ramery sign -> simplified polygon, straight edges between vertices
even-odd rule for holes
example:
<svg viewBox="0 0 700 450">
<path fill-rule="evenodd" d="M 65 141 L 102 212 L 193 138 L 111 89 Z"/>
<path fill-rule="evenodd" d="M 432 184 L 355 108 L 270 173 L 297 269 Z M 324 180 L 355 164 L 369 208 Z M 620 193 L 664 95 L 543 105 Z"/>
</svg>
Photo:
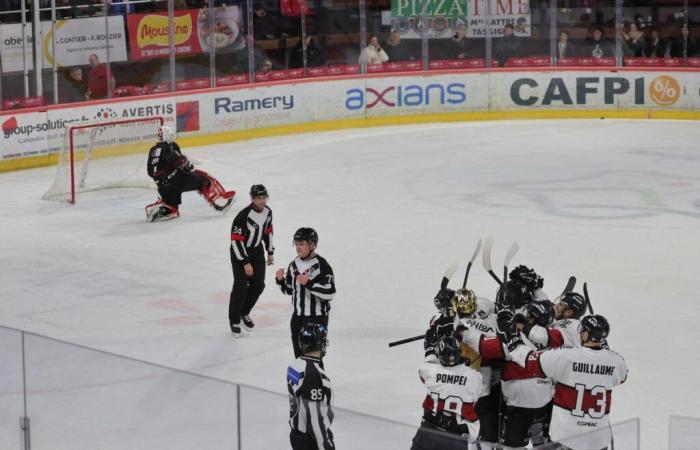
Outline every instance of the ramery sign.
<svg viewBox="0 0 700 450">
<path fill-rule="evenodd" d="M 463 17 L 467 16 L 468 7 L 467 6 L 467 0 L 392 0 L 392 17 L 420 17 L 425 13 L 427 17 L 435 17 L 439 16 L 451 18 Z"/>
</svg>

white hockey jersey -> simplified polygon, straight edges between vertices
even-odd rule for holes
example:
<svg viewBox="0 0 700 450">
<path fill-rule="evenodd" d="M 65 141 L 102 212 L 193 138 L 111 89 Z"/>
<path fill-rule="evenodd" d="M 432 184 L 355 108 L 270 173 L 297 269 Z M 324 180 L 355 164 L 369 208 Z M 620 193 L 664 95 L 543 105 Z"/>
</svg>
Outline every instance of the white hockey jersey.
<svg viewBox="0 0 700 450">
<path fill-rule="evenodd" d="M 601 348 L 577 347 L 573 348 L 565 347 L 537 352 L 533 352 L 524 345 L 519 345 L 510 355 L 511 359 L 527 369 L 533 376 L 551 379 L 555 384 L 554 404 L 550 426 L 550 435 L 553 441 L 559 442 L 575 450 L 596 450 L 608 446 L 611 440 L 609 417 L 612 389 L 626 380 L 628 369 L 622 356 L 612 350 Z"/>
<path fill-rule="evenodd" d="M 527 369 L 512 361 L 505 361 L 502 372 L 502 382 L 501 380 L 502 391 L 507 405 L 525 408 L 540 408 L 546 406 L 552 399 L 554 392 L 554 386 L 552 382 L 549 378 L 545 378 L 533 377 Z M 533 352 L 539 349 L 521 333 L 521 337 L 525 345 Z"/>
<path fill-rule="evenodd" d="M 528 335 L 528 339 L 533 343 L 543 348 L 554 348 L 563 346 L 572 347 L 580 347 L 581 343 L 578 329 L 580 321 L 576 319 L 564 319 L 556 321 L 550 326 L 545 328 L 537 325 L 533 326 Z"/>
<path fill-rule="evenodd" d="M 496 316 L 492 314 L 483 318 L 479 317 L 464 319 L 460 319 L 458 323 L 468 328 L 463 335 L 463 342 L 476 351 L 480 352 L 479 346 L 482 336 L 487 337 L 495 337 L 497 328 L 496 320 Z M 499 382 L 500 372 L 498 373 L 499 377 L 495 377 L 493 370 L 488 361 L 482 357 L 480 371 L 482 375 L 483 383 L 483 388 L 480 397 L 488 396 L 492 385 Z"/>
<path fill-rule="evenodd" d="M 464 364 L 452 366 L 424 362 L 419 370 L 419 375 L 427 390 L 427 394 L 423 402 L 424 420 L 429 422 L 439 427 L 444 423 L 455 422 L 455 428 L 444 430 L 458 434 L 468 433 L 469 439 L 473 441 L 478 438 L 480 431 L 480 426 L 475 407 L 482 388 L 482 377 L 480 373 Z"/>
</svg>

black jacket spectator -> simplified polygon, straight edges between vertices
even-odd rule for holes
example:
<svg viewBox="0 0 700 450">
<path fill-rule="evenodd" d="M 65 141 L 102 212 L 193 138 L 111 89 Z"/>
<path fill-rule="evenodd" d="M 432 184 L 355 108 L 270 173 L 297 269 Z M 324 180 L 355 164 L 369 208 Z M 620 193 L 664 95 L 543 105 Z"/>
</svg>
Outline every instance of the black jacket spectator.
<svg viewBox="0 0 700 450">
<path fill-rule="evenodd" d="M 666 56 L 667 46 L 667 40 L 661 39 L 659 29 L 652 29 L 651 36 L 647 42 L 644 51 L 644 56 L 649 57 L 662 58 Z"/>
<path fill-rule="evenodd" d="M 416 59 L 409 48 L 407 43 L 405 41 L 401 41 L 401 37 L 399 31 L 392 31 L 383 48 L 389 57 L 389 62 L 411 61 Z"/>
<path fill-rule="evenodd" d="M 603 37 L 603 30 L 600 28 L 595 28 L 593 32 L 593 37 L 587 41 L 583 52 L 583 56 L 599 58 L 604 57 L 611 57 L 615 56 L 614 53 L 613 48 L 609 41 Z"/>
<path fill-rule="evenodd" d="M 78 67 L 74 67 L 71 69 L 63 72 L 63 76 L 59 78 L 60 85 L 59 92 L 59 99 L 61 103 L 77 102 L 86 100 L 86 96 L 85 96 L 87 88 L 83 76 L 82 70 Z"/>
<path fill-rule="evenodd" d="M 645 46 L 644 33 L 640 31 L 636 23 L 634 21 L 628 25 L 628 29 L 622 31 L 622 45 L 623 55 L 631 57 L 639 57 L 643 56 Z"/>
<path fill-rule="evenodd" d="M 520 56 L 522 48 L 520 38 L 513 36 L 513 24 L 508 24 L 504 26 L 503 37 L 498 39 L 495 44 L 494 52 L 494 56 L 500 67 L 504 66 L 507 60 L 511 57 Z"/>
<path fill-rule="evenodd" d="M 323 65 L 324 63 L 323 55 L 320 49 L 316 46 L 312 36 L 307 36 L 305 39 L 307 43 L 306 48 L 307 67 L 318 67 Z M 289 68 L 303 68 L 303 40 L 299 39 L 298 43 L 292 50 L 289 57 Z"/>
<path fill-rule="evenodd" d="M 559 38 L 557 44 L 557 58 L 568 58 L 576 56 L 575 50 L 573 45 L 569 38 L 568 31 L 560 31 Z"/>
<path fill-rule="evenodd" d="M 671 57 L 694 57 L 698 55 L 699 45 L 697 39 L 693 37 L 690 29 L 684 25 L 681 29 L 681 35 L 672 41 L 671 46 Z"/>
</svg>

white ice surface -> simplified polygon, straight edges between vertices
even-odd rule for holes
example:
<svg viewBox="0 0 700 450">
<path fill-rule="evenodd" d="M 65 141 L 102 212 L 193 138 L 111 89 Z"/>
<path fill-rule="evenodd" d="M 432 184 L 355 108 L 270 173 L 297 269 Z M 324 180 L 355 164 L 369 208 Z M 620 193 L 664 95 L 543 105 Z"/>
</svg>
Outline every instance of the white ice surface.
<svg viewBox="0 0 700 450">
<path fill-rule="evenodd" d="M 227 187 L 238 190 L 241 199 L 225 217 L 216 214 L 194 193 L 185 194 L 180 219 L 166 223 L 146 224 L 142 207 L 155 199 L 155 190 L 114 190 L 83 194 L 75 207 L 39 199 L 53 179 L 54 167 L 0 174 L 0 323 L 112 352 L 285 393 L 285 370 L 292 357 L 288 327 L 290 301 L 274 286 L 273 270 L 268 270 L 267 287 L 252 315 L 258 324 L 254 332 L 234 341 L 227 327 L 227 304 L 232 279 L 228 250 L 231 219 L 246 203 L 248 186 L 261 182 L 268 187 L 275 221 L 276 267 L 284 267 L 295 254 L 290 237 L 298 226 L 313 226 L 320 234 L 319 251 L 334 267 L 338 290 L 331 313 L 330 346 L 325 366 L 333 381 L 337 406 L 418 425 L 423 388 L 416 374 L 424 352 L 419 342 L 389 349 L 387 342 L 421 333 L 434 310 L 432 299 L 443 271 L 454 261 L 463 270 L 479 237 L 494 236 L 494 263 L 498 268 L 513 239 L 522 247 L 512 263 L 533 266 L 545 279 L 545 291 L 554 297 L 572 274 L 588 282 L 594 309 L 611 320 L 611 346 L 625 356 L 630 369 L 629 381 L 614 391 L 613 422 L 640 416 L 644 450 L 665 448 L 669 414 L 700 416 L 698 343 L 700 339 L 697 260 L 700 253 L 700 128 L 694 121 L 599 121 L 524 121 L 422 125 L 289 136 L 184 150 Z M 480 296 L 493 297 L 496 285 L 478 264 L 472 271 L 470 284 Z M 138 165 L 142 156 L 113 159 L 112 164 Z"/>
</svg>

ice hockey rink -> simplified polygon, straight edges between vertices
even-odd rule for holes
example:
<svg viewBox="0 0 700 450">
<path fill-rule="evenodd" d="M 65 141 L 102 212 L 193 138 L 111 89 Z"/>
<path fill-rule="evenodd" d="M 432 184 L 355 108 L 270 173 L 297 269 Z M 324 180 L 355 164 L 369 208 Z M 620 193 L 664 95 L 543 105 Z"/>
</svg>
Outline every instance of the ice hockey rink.
<svg viewBox="0 0 700 450">
<path fill-rule="evenodd" d="M 265 403 L 253 448 L 277 448 L 265 436 L 287 435 L 286 367 L 293 358 L 289 335 L 290 300 L 274 284 L 274 270 L 268 268 L 266 288 L 252 315 L 257 328 L 236 341 L 228 329 L 227 310 L 232 277 L 229 260 L 230 226 L 236 212 L 247 205 L 249 185 L 260 182 L 268 186 L 275 224 L 276 267 L 285 267 L 294 256 L 292 233 L 300 226 L 313 226 L 320 235 L 318 251 L 334 268 L 338 291 L 332 307 L 326 370 L 333 383 L 337 407 L 406 424 L 405 449 L 419 423 L 424 389 L 416 373 L 424 355 L 421 341 L 389 349 L 388 342 L 423 333 L 435 309 L 432 300 L 444 271 L 452 262 L 460 265 L 451 286 L 460 284 L 466 264 L 479 238 L 494 237 L 493 265 L 501 268 L 506 251 L 514 240 L 521 246 L 511 265 L 527 264 L 544 277 L 546 293 L 556 298 L 571 274 L 588 283 L 593 308 L 611 321 L 610 346 L 624 356 L 630 369 L 628 381 L 613 392 L 612 422 L 641 418 L 641 449 L 654 450 L 668 447 L 668 422 L 671 415 L 700 417 L 698 298 L 700 233 L 700 128 L 696 122 L 668 121 L 573 120 L 569 121 L 505 121 L 415 125 L 306 134 L 182 149 L 204 169 L 240 193 L 238 201 L 225 217 L 215 212 L 195 193 L 185 194 L 179 220 L 152 224 L 145 221 L 144 206 L 156 199 L 156 190 L 124 189 L 81 193 L 75 206 L 40 199 L 54 178 L 55 167 L 1 174 L 0 239 L 0 325 L 282 394 Z M 125 378 L 142 376 L 139 364 L 126 362 L 117 369 L 86 355 L 84 377 L 76 377 L 71 351 L 48 343 L 26 358 L 38 368 L 30 376 L 46 378 L 39 391 L 60 398 L 66 415 L 79 415 L 82 433 L 98 430 L 123 398 L 133 394 L 138 410 L 122 431 L 133 435 L 147 416 L 159 414 L 159 407 L 142 402 L 128 384 L 107 382 L 121 394 L 95 401 L 96 410 L 80 416 L 71 401 L 100 391 L 116 370 Z M 470 286 L 482 297 L 493 298 L 497 287 L 478 260 L 470 275 Z M 0 402 L 6 405 L 19 398 L 13 379 L 18 373 L 6 365 L 0 368 Z M 164 391 L 162 400 L 201 395 L 201 404 L 217 404 L 216 391 L 198 393 L 195 381 L 189 389 Z M 359 443 L 360 436 L 338 433 L 337 449 L 382 448 Z M 50 432 L 34 441 L 61 442 L 72 434 L 43 420 Z M 29 398 L 34 433 L 42 433 L 42 405 Z M 147 441 L 126 447 L 104 441 L 89 448 L 161 448 Z M 110 164 L 135 166 L 146 158 L 145 154 L 112 159 Z M 209 434 L 219 441 L 229 435 L 225 427 L 212 426 Z M 16 335 L 0 344 L 7 356 L 16 350 Z M 379 442 L 382 429 L 367 427 L 368 442 Z M 13 405 L 0 418 L 18 428 Z M 210 448 L 197 441 L 188 448 Z M 6 443 L 17 437 L 6 431 Z"/>
</svg>

